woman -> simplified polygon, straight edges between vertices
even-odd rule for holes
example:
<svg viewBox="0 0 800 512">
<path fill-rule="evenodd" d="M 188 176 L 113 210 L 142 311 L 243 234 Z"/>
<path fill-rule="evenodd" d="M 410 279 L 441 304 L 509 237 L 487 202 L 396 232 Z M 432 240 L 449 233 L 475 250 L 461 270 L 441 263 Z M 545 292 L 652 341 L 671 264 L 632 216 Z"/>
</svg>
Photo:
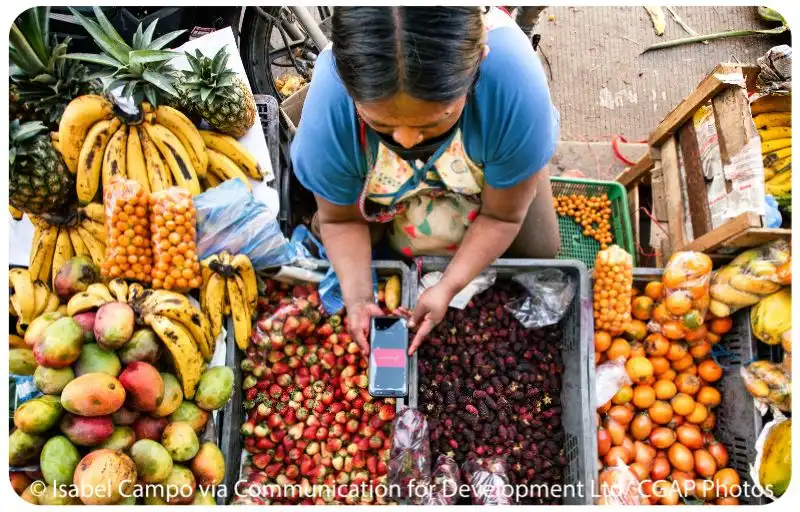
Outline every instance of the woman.
<svg viewBox="0 0 800 512">
<path fill-rule="evenodd" d="M 371 268 L 371 241 L 384 225 L 392 248 L 407 256 L 453 255 L 442 280 L 422 294 L 408 324 L 417 332 L 408 352 L 412 355 L 427 334 L 444 317 L 452 297 L 499 256 L 554 258 L 560 242 L 546 165 L 558 140 L 558 115 L 553 108 L 542 67 L 526 36 L 503 11 L 478 7 L 336 7 L 332 19 L 332 49 L 320 54 L 290 154 L 298 180 L 316 195 L 320 236 L 341 284 L 352 337 L 367 354 L 370 318 L 382 313 L 374 302 Z"/>
</svg>

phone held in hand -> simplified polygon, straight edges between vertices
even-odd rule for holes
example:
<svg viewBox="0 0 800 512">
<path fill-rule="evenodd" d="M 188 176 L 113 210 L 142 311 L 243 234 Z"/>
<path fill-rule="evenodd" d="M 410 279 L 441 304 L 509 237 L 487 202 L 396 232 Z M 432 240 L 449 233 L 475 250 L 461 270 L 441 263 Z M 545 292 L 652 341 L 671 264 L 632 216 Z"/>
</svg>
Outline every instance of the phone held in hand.
<svg viewBox="0 0 800 512">
<path fill-rule="evenodd" d="M 405 397 L 408 393 L 408 328 L 406 319 L 398 317 L 380 316 L 371 318 L 370 339 L 369 374 L 369 384 L 368 391 L 371 396 L 378 397 Z"/>
</svg>

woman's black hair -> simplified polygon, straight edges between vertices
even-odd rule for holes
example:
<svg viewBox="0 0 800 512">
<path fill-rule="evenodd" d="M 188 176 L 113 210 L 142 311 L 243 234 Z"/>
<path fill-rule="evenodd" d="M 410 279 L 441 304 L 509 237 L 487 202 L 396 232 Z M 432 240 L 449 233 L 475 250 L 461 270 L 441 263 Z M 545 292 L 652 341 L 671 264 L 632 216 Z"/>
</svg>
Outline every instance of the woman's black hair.
<svg viewBox="0 0 800 512">
<path fill-rule="evenodd" d="M 468 93 L 475 80 L 484 51 L 485 33 L 481 7 L 335 7 L 332 18 L 332 31 L 333 55 L 338 72 L 348 92 L 355 101 L 366 103 L 388 99 L 401 92 L 419 100 L 443 103 L 450 102 Z"/>
</svg>

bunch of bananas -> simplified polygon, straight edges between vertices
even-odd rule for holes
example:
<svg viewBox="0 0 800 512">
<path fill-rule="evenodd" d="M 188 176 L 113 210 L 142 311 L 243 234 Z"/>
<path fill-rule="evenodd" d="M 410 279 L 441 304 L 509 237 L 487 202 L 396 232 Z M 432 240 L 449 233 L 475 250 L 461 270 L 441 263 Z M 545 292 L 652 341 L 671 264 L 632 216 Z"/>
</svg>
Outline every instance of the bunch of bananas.
<svg viewBox="0 0 800 512">
<path fill-rule="evenodd" d="M 262 179 L 261 171 L 254 157 L 233 138 L 210 131 L 200 131 L 188 117 L 178 110 L 164 105 L 154 108 L 147 103 L 142 103 L 142 116 L 131 120 L 123 120 L 116 116 L 111 101 L 99 95 L 84 95 L 76 98 L 68 104 L 60 121 L 58 131 L 52 134 L 53 145 L 62 155 L 69 170 L 76 175 L 76 188 L 79 202 L 84 205 L 94 201 L 98 193 L 115 176 L 136 180 L 149 192 L 156 192 L 174 186 L 182 187 L 195 196 L 203 191 L 203 184 L 207 188 L 227 179 L 247 176 Z"/>
<path fill-rule="evenodd" d="M 9 312 L 17 318 L 16 331 L 19 336 L 24 336 L 28 326 L 33 320 L 42 314 L 58 310 L 60 303 L 58 296 L 50 289 L 46 283 L 35 278 L 27 269 L 19 268 L 9 269 L 9 288 L 13 290 L 10 296 L 10 302 Z"/>
<path fill-rule="evenodd" d="M 61 266 L 74 256 L 88 255 L 96 265 L 101 265 L 105 257 L 106 234 L 104 226 L 104 214 L 102 205 L 98 203 L 91 203 L 64 219 L 58 224 L 50 222 L 51 218 L 31 216 L 31 221 L 35 228 L 32 246 L 29 256 L 29 272 L 34 279 L 51 284 Z"/>
<path fill-rule="evenodd" d="M 791 207 L 791 158 L 792 154 L 791 141 L 791 95 L 769 95 L 758 99 L 751 104 L 751 111 L 762 142 L 762 153 L 764 168 L 764 176 L 767 193 L 775 197 L 781 207 Z"/>
<path fill-rule="evenodd" d="M 200 295 L 201 309 L 208 318 L 212 336 L 216 338 L 220 334 L 225 316 L 231 316 L 233 320 L 235 339 L 238 347 L 243 350 L 248 346 L 252 328 L 252 319 L 255 313 L 258 299 L 258 285 L 255 271 L 248 257 L 243 254 L 232 255 L 224 251 L 206 258 L 200 265 L 203 276 L 203 285 Z"/>
</svg>

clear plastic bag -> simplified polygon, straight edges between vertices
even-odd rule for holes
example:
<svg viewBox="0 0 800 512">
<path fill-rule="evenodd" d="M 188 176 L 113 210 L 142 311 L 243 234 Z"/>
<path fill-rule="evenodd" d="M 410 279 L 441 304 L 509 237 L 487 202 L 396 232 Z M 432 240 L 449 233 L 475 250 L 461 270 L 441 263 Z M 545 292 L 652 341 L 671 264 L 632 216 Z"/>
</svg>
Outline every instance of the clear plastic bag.
<svg viewBox="0 0 800 512">
<path fill-rule="evenodd" d="M 494 457 L 483 460 L 469 460 L 462 465 L 462 473 L 466 483 L 471 487 L 472 505 L 512 505 L 513 501 L 509 479 L 505 459 L 501 457 Z"/>
<path fill-rule="evenodd" d="M 631 322 L 631 292 L 633 285 L 633 257 L 617 245 L 612 246 L 599 252 L 595 259 L 593 297 L 595 330 L 607 332 L 612 336 L 618 336 L 623 333 Z"/>
<path fill-rule="evenodd" d="M 753 362 L 746 366 L 741 367 L 740 371 L 746 388 L 751 395 L 759 402 L 772 406 L 783 412 L 791 412 L 791 374 L 786 371 L 782 363 L 777 363 L 764 360 Z"/>
<path fill-rule="evenodd" d="M 599 475 L 599 492 L 598 505 L 642 505 L 641 483 L 635 474 L 630 470 L 628 466 L 620 462 L 618 465 L 609 467 L 603 470 Z"/>
<path fill-rule="evenodd" d="M 599 408 L 607 402 L 624 386 L 633 384 L 629 376 L 625 367 L 626 359 L 620 358 L 612 361 L 607 361 L 595 368 L 596 380 L 596 401 L 595 408 Z"/>
<path fill-rule="evenodd" d="M 789 242 L 780 239 L 753 249 L 749 249 L 741 253 L 726 266 L 716 271 L 711 279 L 710 292 L 711 297 L 710 308 L 711 313 L 718 317 L 728 316 L 742 308 L 751 306 L 757 303 L 764 297 L 778 291 L 782 286 L 791 284 L 791 255 Z"/>
<path fill-rule="evenodd" d="M 432 478 L 430 492 L 426 495 L 422 501 L 422 505 L 455 505 L 458 498 L 458 492 L 461 479 L 460 471 L 457 463 L 452 456 L 444 455 L 439 455 L 437 459 Z"/>
<path fill-rule="evenodd" d="M 275 215 L 266 205 L 256 200 L 239 178 L 225 181 L 225 182 L 195 197 L 194 202 L 197 212 L 197 247 L 200 260 L 223 250 L 236 254 L 242 253 L 247 255 L 257 270 L 291 264 L 296 258 L 306 254 L 295 245 L 290 243 L 282 233 Z"/>
<path fill-rule="evenodd" d="M 184 293 L 192 289 L 199 288 L 202 282 L 196 244 L 196 212 L 190 193 L 182 188 L 174 187 L 151 194 L 150 199 L 150 218 L 151 238 L 154 261 L 152 288 L 157 289 L 162 288 Z"/>
<path fill-rule="evenodd" d="M 314 285 L 299 285 L 286 289 L 269 289 L 273 285 L 268 282 L 268 292 L 267 307 L 257 320 L 251 339 L 254 345 L 266 350 L 280 351 L 289 342 L 293 340 L 304 340 L 315 335 L 316 328 L 322 320 L 322 314 L 320 310 L 320 296 Z"/>
<path fill-rule="evenodd" d="M 149 216 L 149 195 L 137 181 L 114 178 L 103 189 L 105 213 L 105 224 L 107 239 L 105 258 L 101 271 L 104 277 L 134 280 L 144 283 L 150 283 L 152 279 L 152 260 L 151 235 Z"/>
<path fill-rule="evenodd" d="M 479 294 L 493 286 L 496 280 L 496 271 L 493 269 L 487 269 L 480 274 L 475 278 L 452 298 L 448 306 L 462 310 L 466 308 L 473 296 Z M 445 273 L 437 271 L 427 273 L 421 277 L 418 292 L 418 297 L 427 289 L 432 287 L 438 283 L 442 278 Z"/>
<path fill-rule="evenodd" d="M 431 472 L 431 457 L 428 422 L 424 414 L 418 410 L 405 407 L 397 414 L 392 424 L 392 445 L 388 467 L 387 485 L 391 488 L 399 489 L 399 496 L 392 496 L 404 499 L 417 498 L 414 491 L 419 484 L 426 485 L 430 482 Z"/>
<path fill-rule="evenodd" d="M 709 287 L 713 261 L 706 255 L 699 252 L 686 251 L 673 254 L 666 266 L 662 278 L 664 289 L 664 297 L 656 307 L 660 310 L 648 325 L 650 331 L 659 332 L 670 339 L 682 339 L 686 334 L 699 330 L 704 323 L 710 302 Z"/>
<path fill-rule="evenodd" d="M 577 283 L 565 273 L 557 269 L 543 269 L 514 276 L 513 280 L 522 285 L 528 291 L 527 295 L 511 301 L 504 307 L 527 329 L 544 327 L 558 323 L 564 315 L 571 304 L 577 288 Z"/>
</svg>

